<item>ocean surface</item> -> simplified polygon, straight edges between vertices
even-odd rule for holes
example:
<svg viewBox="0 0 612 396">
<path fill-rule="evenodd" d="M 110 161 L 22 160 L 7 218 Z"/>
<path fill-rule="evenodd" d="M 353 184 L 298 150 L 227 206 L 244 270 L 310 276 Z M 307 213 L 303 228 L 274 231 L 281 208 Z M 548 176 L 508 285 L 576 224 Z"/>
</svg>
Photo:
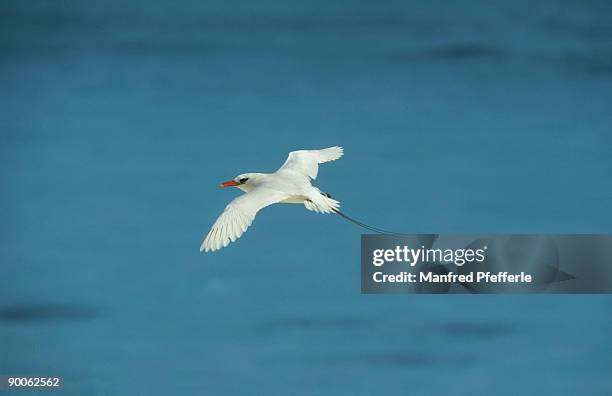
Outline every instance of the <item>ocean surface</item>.
<svg viewBox="0 0 612 396">
<path fill-rule="evenodd" d="M 612 395 L 612 297 L 577 295 L 360 295 L 359 243 L 362 230 L 336 216 L 314 214 L 297 205 L 280 205 L 262 210 L 253 225 L 238 242 L 212 255 L 197 251 L 205 233 L 238 190 L 217 188 L 218 183 L 245 172 L 276 170 L 291 150 L 343 145 L 345 157 L 321 167 L 316 185 L 340 200 L 346 213 L 375 226 L 407 233 L 612 233 L 612 3 L 608 1 L 305 1 L 4 1 L 0 10 L 0 374 L 64 376 L 64 395 L 386 395 Z"/>
</svg>

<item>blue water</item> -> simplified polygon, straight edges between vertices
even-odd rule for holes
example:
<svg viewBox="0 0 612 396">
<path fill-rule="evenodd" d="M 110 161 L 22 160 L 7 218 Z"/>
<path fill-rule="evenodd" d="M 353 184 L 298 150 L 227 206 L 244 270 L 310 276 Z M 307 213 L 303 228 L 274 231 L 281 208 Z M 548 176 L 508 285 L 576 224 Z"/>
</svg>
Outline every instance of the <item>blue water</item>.
<svg viewBox="0 0 612 396">
<path fill-rule="evenodd" d="M 611 233 L 612 165 L 612 5 L 604 1 L 442 2 L 438 1 L 334 2 L 326 1 L 164 2 L 126 0 L 94 3 L 74 1 L 3 1 L 0 22 L 0 374 L 62 375 L 65 395 L 242 395 L 369 395 L 373 394 L 536 395 L 612 395 L 611 299 L 606 296 L 376 296 L 360 294 L 359 229 L 337 217 L 314 214 L 295 204 L 264 209 L 241 240 L 214 254 L 199 254 L 201 240 L 226 203 L 240 192 L 217 189 L 218 183 L 245 172 L 276 170 L 290 150 L 343 145 L 345 157 L 321 168 L 316 184 L 342 201 L 345 212 L 376 226 L 407 232 L 503 232 Z"/>
</svg>

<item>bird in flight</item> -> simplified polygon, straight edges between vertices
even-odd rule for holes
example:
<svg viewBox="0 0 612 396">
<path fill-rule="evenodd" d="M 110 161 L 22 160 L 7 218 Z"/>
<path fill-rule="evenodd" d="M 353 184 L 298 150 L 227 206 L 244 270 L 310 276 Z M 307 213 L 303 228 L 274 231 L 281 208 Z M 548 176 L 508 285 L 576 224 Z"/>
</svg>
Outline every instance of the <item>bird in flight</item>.
<svg viewBox="0 0 612 396">
<path fill-rule="evenodd" d="M 302 204 L 309 210 L 321 213 L 338 213 L 340 203 L 324 192 L 313 186 L 311 182 L 317 177 L 319 164 L 335 160 L 343 156 L 343 148 L 336 146 L 319 150 L 302 150 L 290 152 L 284 164 L 275 173 L 245 173 L 221 184 L 220 187 L 236 187 L 246 193 L 231 201 L 215 222 L 202 243 L 200 250 L 206 252 L 219 250 L 240 237 L 252 223 L 258 211 L 270 205 L 277 203 L 287 203 Z"/>
</svg>

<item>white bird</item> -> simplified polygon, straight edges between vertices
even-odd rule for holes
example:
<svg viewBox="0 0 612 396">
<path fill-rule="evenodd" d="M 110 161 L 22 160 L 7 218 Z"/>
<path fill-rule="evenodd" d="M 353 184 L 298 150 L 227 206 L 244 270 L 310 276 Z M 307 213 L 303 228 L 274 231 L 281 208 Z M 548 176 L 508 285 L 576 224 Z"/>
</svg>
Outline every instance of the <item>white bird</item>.
<svg viewBox="0 0 612 396">
<path fill-rule="evenodd" d="M 245 173 L 221 184 L 220 187 L 237 187 L 246 193 L 236 198 L 227 205 L 224 211 L 215 222 L 201 245 L 200 250 L 205 252 L 218 250 L 239 238 L 252 223 L 258 211 L 270 205 L 277 203 L 291 203 L 304 204 L 306 209 L 322 213 L 335 213 L 339 207 L 339 203 L 328 194 L 311 185 L 312 180 L 316 179 L 318 172 L 318 164 L 336 160 L 343 155 L 343 149 L 337 146 L 319 150 L 303 150 L 290 152 L 286 161 L 276 172 L 270 174 L 262 173 Z"/>
</svg>

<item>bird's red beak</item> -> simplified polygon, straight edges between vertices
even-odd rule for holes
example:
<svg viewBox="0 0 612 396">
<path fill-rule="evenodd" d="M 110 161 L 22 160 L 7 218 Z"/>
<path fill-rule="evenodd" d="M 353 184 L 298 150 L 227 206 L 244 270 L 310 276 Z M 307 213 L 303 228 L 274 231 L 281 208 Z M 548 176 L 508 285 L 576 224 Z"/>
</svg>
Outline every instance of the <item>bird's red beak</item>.
<svg viewBox="0 0 612 396">
<path fill-rule="evenodd" d="M 233 180 L 230 180 L 222 183 L 218 186 L 222 188 L 227 187 L 237 186 L 241 184 Z"/>
</svg>

